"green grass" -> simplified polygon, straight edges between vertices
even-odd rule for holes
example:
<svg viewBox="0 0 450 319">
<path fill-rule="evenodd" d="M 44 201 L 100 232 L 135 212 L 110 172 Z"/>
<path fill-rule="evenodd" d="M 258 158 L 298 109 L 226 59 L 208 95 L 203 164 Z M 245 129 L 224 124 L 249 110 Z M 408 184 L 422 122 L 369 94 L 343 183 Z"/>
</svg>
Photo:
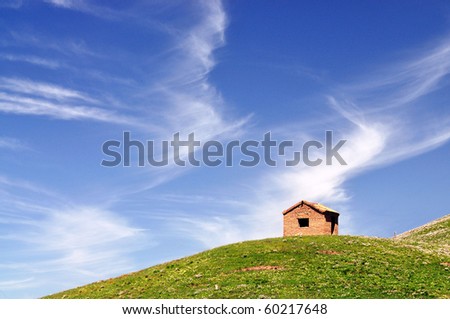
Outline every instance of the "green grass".
<svg viewBox="0 0 450 319">
<path fill-rule="evenodd" d="M 417 228 L 411 230 L 402 234 L 398 235 L 395 239 L 400 241 L 406 245 L 410 245 L 425 252 L 437 253 L 443 255 L 450 255 L 450 214 Z"/>
<path fill-rule="evenodd" d="M 303 237 L 276 238 L 238 243 L 221 247 L 116 278 L 98 282 L 49 296 L 46 298 L 450 298 L 450 259 L 448 254 L 436 253 L 432 248 L 425 251 L 417 248 L 412 239 L 385 239 L 349 236 L 307 236 Z M 448 223 L 445 225 L 447 234 L 450 229 Z M 247 268 L 265 266 L 252 270 Z"/>
</svg>

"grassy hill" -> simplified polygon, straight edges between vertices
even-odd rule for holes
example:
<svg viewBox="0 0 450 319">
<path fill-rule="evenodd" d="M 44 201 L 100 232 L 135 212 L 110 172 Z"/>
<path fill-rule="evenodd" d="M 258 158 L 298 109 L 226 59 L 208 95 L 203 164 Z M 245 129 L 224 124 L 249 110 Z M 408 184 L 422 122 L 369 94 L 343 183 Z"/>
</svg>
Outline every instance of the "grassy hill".
<svg viewBox="0 0 450 319">
<path fill-rule="evenodd" d="M 450 255 L 450 214 L 419 227 L 401 234 L 395 237 L 396 240 L 399 240 L 405 244 L 409 244 L 423 251 L 429 251 L 444 255 Z"/>
<path fill-rule="evenodd" d="M 447 251 L 440 249 L 440 245 L 449 244 L 450 215 L 429 225 L 398 236 L 394 239 L 386 239 L 350 236 L 314 236 L 279 238 L 242 242 L 217 248 L 188 257 L 152 267 L 116 278 L 98 282 L 49 296 L 46 298 L 450 298 L 450 257 Z"/>
</svg>

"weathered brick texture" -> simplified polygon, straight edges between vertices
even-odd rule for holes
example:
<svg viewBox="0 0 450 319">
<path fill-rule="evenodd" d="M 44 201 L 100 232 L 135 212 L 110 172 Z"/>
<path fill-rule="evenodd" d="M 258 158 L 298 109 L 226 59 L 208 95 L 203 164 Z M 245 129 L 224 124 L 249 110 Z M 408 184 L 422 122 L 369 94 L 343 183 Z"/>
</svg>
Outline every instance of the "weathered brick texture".
<svg viewBox="0 0 450 319">
<path fill-rule="evenodd" d="M 283 212 L 283 236 L 320 235 L 338 235 L 338 218 L 339 214 L 333 210 L 328 211 L 326 207 L 322 205 L 303 201 L 300 202 L 289 209 Z M 299 222 L 302 218 L 309 218 L 309 227 L 300 227 Z M 319 205 L 317 209 L 313 208 L 314 205 Z M 311 206 L 305 203 L 313 204 Z"/>
</svg>

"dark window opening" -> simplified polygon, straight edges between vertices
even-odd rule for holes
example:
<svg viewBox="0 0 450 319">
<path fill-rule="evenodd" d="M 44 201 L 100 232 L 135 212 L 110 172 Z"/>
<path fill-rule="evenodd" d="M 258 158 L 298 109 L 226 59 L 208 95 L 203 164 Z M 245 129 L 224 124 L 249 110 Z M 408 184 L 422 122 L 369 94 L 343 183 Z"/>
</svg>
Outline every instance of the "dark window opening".
<svg viewBox="0 0 450 319">
<path fill-rule="evenodd" d="M 298 221 L 300 227 L 309 227 L 309 218 L 299 218 Z"/>
</svg>

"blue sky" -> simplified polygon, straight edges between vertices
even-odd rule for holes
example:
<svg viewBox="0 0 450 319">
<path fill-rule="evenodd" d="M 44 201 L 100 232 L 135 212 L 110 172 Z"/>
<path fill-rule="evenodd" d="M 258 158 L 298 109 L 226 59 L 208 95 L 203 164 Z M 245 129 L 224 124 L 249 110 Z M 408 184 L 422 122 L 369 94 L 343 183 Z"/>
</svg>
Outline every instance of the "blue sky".
<svg viewBox="0 0 450 319">
<path fill-rule="evenodd" d="M 450 6 L 447 1 L 339 1 L 179 1 L 7 0 L 0 3 L 0 298 L 31 298 L 154 265 L 223 244 L 282 235 L 281 211 L 301 199 L 321 202 L 341 212 L 339 233 L 389 237 L 449 213 L 450 201 L 450 141 L 449 81 L 450 65 Z M 348 165 L 295 166 L 217 167 L 151 167 L 101 167 L 103 142 L 120 138 L 126 130 L 137 140 L 167 141 L 178 131 L 183 137 L 194 131 L 196 139 L 204 141 L 261 140 L 269 130 L 276 141 L 291 140 L 298 145 L 312 139 L 323 141 L 326 131 L 332 130 L 335 138 L 347 141 L 340 151 Z"/>
</svg>

